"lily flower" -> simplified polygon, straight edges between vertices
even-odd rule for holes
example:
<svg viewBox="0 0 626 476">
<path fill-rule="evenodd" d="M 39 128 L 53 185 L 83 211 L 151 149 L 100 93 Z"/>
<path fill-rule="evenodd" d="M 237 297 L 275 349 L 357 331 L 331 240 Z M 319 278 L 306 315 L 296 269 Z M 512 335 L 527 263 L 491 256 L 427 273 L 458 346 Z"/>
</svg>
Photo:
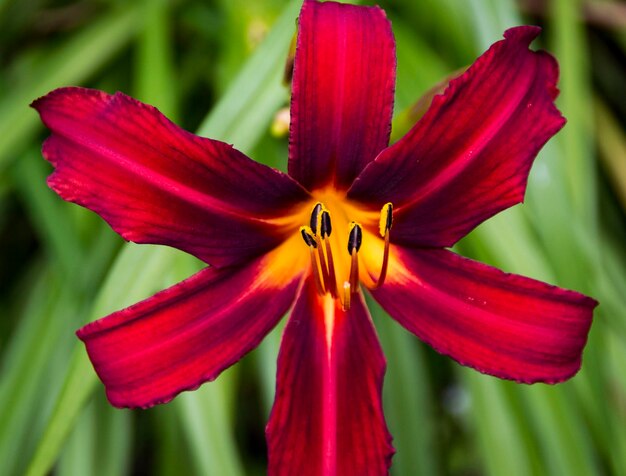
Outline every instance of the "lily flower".
<svg viewBox="0 0 626 476">
<path fill-rule="evenodd" d="M 596 301 L 581 294 L 501 271 L 462 257 L 447 249 L 487 218 L 523 200 L 530 167 L 540 148 L 566 123 L 554 104 L 559 66 L 550 54 L 528 48 L 541 29 L 529 26 L 512 28 L 432 102 L 424 117 L 400 140 L 389 147 L 396 64 L 394 36 L 382 9 L 305 0 L 300 14 L 292 86 L 288 174 L 260 165 L 224 142 L 198 137 L 179 128 L 156 110 L 127 96 L 80 88 L 60 88 L 32 103 L 52 133 L 43 146 L 43 154 L 55 168 L 47 183 L 64 199 L 94 210 L 128 241 L 174 246 L 211 265 L 188 279 L 137 304 L 89 324 L 77 331 L 114 407 L 146 407 L 163 403 L 214 378 L 254 348 L 289 310 L 279 354 L 276 397 L 266 431 L 270 474 L 378 475 L 387 473 L 394 452 L 383 414 L 381 398 L 385 360 L 362 294 L 368 291 L 396 321 L 439 352 L 481 372 L 523 383 L 564 381 L 578 372 Z"/>
</svg>

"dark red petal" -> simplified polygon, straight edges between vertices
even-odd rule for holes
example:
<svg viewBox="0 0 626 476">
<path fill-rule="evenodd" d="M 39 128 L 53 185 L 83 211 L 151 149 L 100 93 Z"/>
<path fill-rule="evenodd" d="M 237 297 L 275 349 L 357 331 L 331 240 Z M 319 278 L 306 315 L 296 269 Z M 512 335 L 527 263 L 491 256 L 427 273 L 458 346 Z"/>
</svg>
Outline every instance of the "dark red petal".
<svg viewBox="0 0 626 476">
<path fill-rule="evenodd" d="M 99 91 L 79 88 L 62 88 L 32 103 L 53 135 L 44 143 L 43 154 L 56 167 L 48 183 L 62 198 L 82 205 L 100 214 L 125 239 L 140 243 L 154 243 L 174 246 L 218 266 L 233 264 L 259 254 L 280 243 L 284 231 L 264 220 L 286 215 L 297 201 L 307 198 L 306 192 L 288 176 L 255 162 L 225 143 L 198 137 L 179 128 L 155 109 L 120 93 L 112 96 Z"/>
<path fill-rule="evenodd" d="M 367 310 L 360 295 L 355 295 L 351 309 L 345 313 L 337 302 L 317 295 L 313 282 L 308 280 L 296 304 L 284 333 L 278 360 L 277 395 L 266 432 L 269 450 L 269 474 L 273 476 L 282 475 L 364 475 L 380 476 L 388 473 L 394 449 L 384 420 L 381 398 L 385 361 Z"/>
<path fill-rule="evenodd" d="M 363 7 L 327 2 L 305 1 L 300 14 L 292 93 L 289 159 L 289 174 L 310 190 L 334 183 L 336 187 L 347 189 L 358 174 L 382 150 L 388 145 L 393 104 L 393 95 L 395 80 L 395 44 L 390 24 L 383 11 L 377 7 Z"/>
<path fill-rule="evenodd" d="M 181 391 L 195 389 L 205 381 L 215 379 L 220 373 L 258 345 L 261 340 L 276 324 L 293 302 L 300 280 L 295 276 L 278 283 L 267 271 L 264 257 L 242 268 L 206 268 L 188 279 L 144 301 L 87 325 L 76 333 L 84 341 L 91 360 L 99 376 L 105 385 L 109 402 L 118 407 L 148 407 L 169 401 Z"/>
<path fill-rule="evenodd" d="M 548 139 L 564 125 L 565 121 L 553 103 L 557 93 L 558 66 L 554 58 L 544 51 L 530 51 L 528 46 L 541 30 L 536 27 L 519 27 L 505 31 L 505 40 L 496 43 L 461 76 L 451 82 L 444 95 L 436 97 L 427 113 L 405 137 L 381 153 L 379 157 L 364 170 L 349 192 L 349 197 L 378 206 L 388 201 L 394 204 L 394 227 L 391 240 L 413 246 L 449 247 L 488 217 L 523 200 L 529 171 L 535 156 Z"/>
<path fill-rule="evenodd" d="M 555 383 L 573 376 L 580 368 L 582 351 L 586 341 L 596 301 L 579 293 L 558 288 L 539 281 L 504 272 L 480 263 L 466 259 L 446 250 L 416 250 L 393 246 L 391 252 L 397 264 L 388 274 L 385 284 L 372 294 L 391 316 L 439 352 L 450 356 L 462 364 L 492 375 L 525 383 L 542 382 Z"/>
</svg>

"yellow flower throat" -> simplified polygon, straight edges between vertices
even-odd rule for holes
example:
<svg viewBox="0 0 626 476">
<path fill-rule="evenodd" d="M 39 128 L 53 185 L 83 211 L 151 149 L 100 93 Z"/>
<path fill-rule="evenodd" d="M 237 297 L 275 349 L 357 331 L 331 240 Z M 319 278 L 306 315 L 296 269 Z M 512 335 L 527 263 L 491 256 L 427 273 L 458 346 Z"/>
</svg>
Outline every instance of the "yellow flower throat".
<svg viewBox="0 0 626 476">
<path fill-rule="evenodd" d="M 308 261 L 318 292 L 321 296 L 328 295 L 341 301 L 342 307 L 346 310 L 350 308 L 351 294 L 358 292 L 359 281 L 369 288 L 376 289 L 382 285 L 386 276 L 389 259 L 389 235 L 392 224 L 393 207 L 391 203 L 385 203 L 381 210 L 372 210 L 350 201 L 341 193 L 334 189 L 322 189 L 312 193 L 313 200 L 300 207 L 298 212 L 288 218 L 288 225 L 291 230 L 296 231 L 299 237 L 293 235 L 275 251 L 277 255 L 274 259 L 278 259 L 290 267 L 304 265 L 303 256 L 303 246 L 307 248 Z"/>
</svg>

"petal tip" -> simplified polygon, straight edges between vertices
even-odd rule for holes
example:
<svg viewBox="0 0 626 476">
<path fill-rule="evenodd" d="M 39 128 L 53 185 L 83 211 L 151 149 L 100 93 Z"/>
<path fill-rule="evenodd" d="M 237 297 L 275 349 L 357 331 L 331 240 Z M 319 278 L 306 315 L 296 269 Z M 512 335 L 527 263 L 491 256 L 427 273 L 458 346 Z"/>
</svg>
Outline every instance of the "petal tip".
<svg viewBox="0 0 626 476">
<path fill-rule="evenodd" d="M 528 45 L 541 33 L 542 29 L 541 27 L 532 25 L 523 25 L 510 28 L 505 31 L 503 35 L 505 39 L 510 40 L 514 40 L 522 42 Z"/>
<path fill-rule="evenodd" d="M 51 91 L 46 94 L 39 97 L 33 100 L 28 106 L 40 112 L 44 108 L 45 103 L 52 99 L 59 94 L 64 92 L 64 90 L 71 89 L 71 87 L 65 87 L 61 88 L 58 88 Z"/>
<path fill-rule="evenodd" d="M 408 269 L 403 278 L 390 281 L 391 286 L 373 293 L 374 298 L 401 324 L 438 352 L 480 372 L 500 378 L 527 384 L 542 382 L 552 384 L 568 380 L 581 369 L 582 356 L 593 320 L 593 310 L 598 304 L 596 300 L 583 294 L 503 271 L 443 250 L 416 253 L 412 251 L 397 249 L 395 253 Z M 434 298 L 438 298 L 438 304 L 428 303 Z M 409 310 L 413 305 L 418 310 Z"/>
<path fill-rule="evenodd" d="M 85 332 L 84 327 L 86 326 L 83 326 L 75 331 L 75 336 L 76 334 L 77 338 L 83 342 L 85 342 Z"/>
<path fill-rule="evenodd" d="M 44 95 L 37 98 L 28 105 L 41 113 L 45 106 L 52 101 L 68 96 L 74 95 L 93 96 L 108 96 L 108 94 L 98 90 L 75 86 L 68 86 L 55 89 Z"/>
</svg>

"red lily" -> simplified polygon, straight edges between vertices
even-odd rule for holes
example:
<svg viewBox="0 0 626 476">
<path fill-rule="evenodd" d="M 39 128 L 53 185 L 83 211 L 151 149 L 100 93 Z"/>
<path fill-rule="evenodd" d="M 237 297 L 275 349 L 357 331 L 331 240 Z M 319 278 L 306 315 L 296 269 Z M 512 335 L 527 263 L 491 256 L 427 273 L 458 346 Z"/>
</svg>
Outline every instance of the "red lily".
<svg viewBox="0 0 626 476">
<path fill-rule="evenodd" d="M 385 361 L 360 290 L 364 287 L 402 325 L 440 352 L 482 372 L 521 382 L 560 382 L 577 373 L 596 302 L 591 298 L 480 264 L 445 250 L 484 220 L 523 199 L 530 166 L 541 148 L 566 122 L 554 105 L 558 67 L 549 53 L 527 49 L 540 30 L 535 27 L 512 28 L 434 101 L 425 116 L 397 143 L 388 147 L 395 75 L 394 37 L 382 9 L 306 0 L 300 13 L 291 107 L 289 176 L 255 162 L 225 143 L 195 136 L 175 126 L 155 109 L 123 95 L 76 88 L 58 89 L 33 103 L 52 133 L 43 146 L 43 155 L 56 167 L 48 183 L 61 197 L 97 212 L 128 241 L 170 245 L 192 254 L 211 265 L 190 278 L 142 302 L 83 327 L 78 332 L 114 406 L 149 407 L 213 379 L 257 345 L 293 305 L 279 353 L 276 400 L 267 429 L 270 474 L 378 475 L 387 473 L 393 450 L 382 412 L 381 391 Z"/>
</svg>

